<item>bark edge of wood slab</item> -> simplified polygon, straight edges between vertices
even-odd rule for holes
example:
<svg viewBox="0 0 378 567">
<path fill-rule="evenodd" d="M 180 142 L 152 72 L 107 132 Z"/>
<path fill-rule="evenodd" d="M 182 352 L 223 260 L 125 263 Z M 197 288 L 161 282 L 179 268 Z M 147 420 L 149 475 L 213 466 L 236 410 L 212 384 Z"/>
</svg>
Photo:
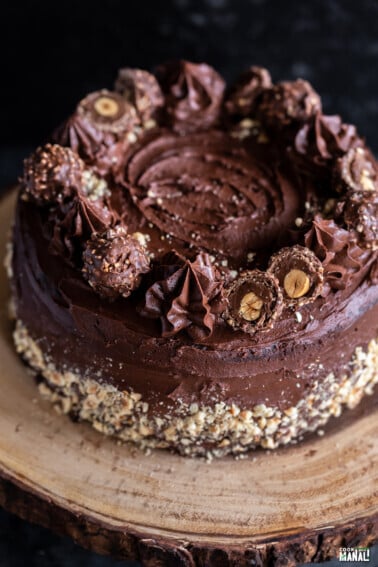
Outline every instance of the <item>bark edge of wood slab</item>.
<svg viewBox="0 0 378 567">
<path fill-rule="evenodd" d="M 0 480 L 0 504 L 3 508 L 25 520 L 35 523 L 52 530 L 59 535 L 71 537 L 75 542 L 83 547 L 104 555 L 110 555 L 117 559 L 137 560 L 147 567 L 185 567 L 206 566 L 233 567 L 294 566 L 299 563 L 320 562 L 337 558 L 339 547 L 372 545 L 377 541 L 378 523 L 377 515 L 368 520 L 363 518 L 346 525 L 317 532 L 311 531 L 287 537 L 283 536 L 274 541 L 259 544 L 229 545 L 225 548 L 214 544 L 197 544 L 188 541 L 148 537 L 148 533 L 137 532 L 132 529 L 118 530 L 106 525 L 101 525 L 87 517 L 59 507 L 8 480 L 3 476 Z"/>
<path fill-rule="evenodd" d="M 147 567 L 168 566 L 226 566 L 292 566 L 310 561 L 319 562 L 336 557 L 340 546 L 372 545 L 378 538 L 378 424 L 377 395 L 368 398 L 358 407 L 329 424 L 324 436 L 313 435 L 297 445 L 270 452 L 257 451 L 238 461 L 227 457 L 209 464 L 202 460 L 185 458 L 162 451 L 154 451 L 147 455 L 128 445 L 120 445 L 84 424 L 74 424 L 67 417 L 56 414 L 49 403 L 40 398 L 34 381 L 14 352 L 6 305 L 8 290 L 4 269 L 0 267 L 0 387 L 0 505 L 21 517 L 71 537 L 83 546 L 114 557 L 136 559 Z M 7 194 L 0 202 L 0 226 L 8 227 L 13 214 L 14 194 Z M 4 255 L 6 235 L 4 228 L 0 234 L 0 256 Z"/>
</svg>

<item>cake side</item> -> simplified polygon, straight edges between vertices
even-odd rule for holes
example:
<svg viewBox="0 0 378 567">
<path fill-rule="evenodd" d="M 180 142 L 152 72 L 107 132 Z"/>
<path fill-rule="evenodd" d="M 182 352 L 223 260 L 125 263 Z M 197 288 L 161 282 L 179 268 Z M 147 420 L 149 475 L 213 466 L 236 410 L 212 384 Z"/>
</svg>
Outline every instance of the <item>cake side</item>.
<svg viewBox="0 0 378 567">
<path fill-rule="evenodd" d="M 44 355 L 36 341 L 32 339 L 22 321 L 17 321 L 14 338 L 17 351 L 39 376 L 39 392 L 53 403 L 58 412 L 69 414 L 74 418 L 89 422 L 96 430 L 123 440 L 135 442 L 143 448 L 170 448 L 188 456 L 219 457 L 230 453 L 236 455 L 258 447 L 273 449 L 297 440 L 307 433 L 313 431 L 326 424 L 330 417 L 338 417 L 346 407 L 352 409 L 360 402 L 363 396 L 372 394 L 374 385 L 378 382 L 378 340 L 371 340 L 365 352 L 358 346 L 351 360 L 341 367 L 337 376 L 330 372 L 321 382 L 315 380 L 305 396 L 296 404 L 282 411 L 278 407 L 256 404 L 246 409 L 220 401 L 210 406 L 181 403 L 176 410 L 165 414 L 150 411 L 149 405 L 138 392 L 123 390 L 99 381 L 97 375 L 92 378 L 76 374 L 72 371 L 57 371 L 53 363 Z"/>
<path fill-rule="evenodd" d="M 250 345 L 220 343 L 211 349 L 164 340 L 166 345 L 146 334 L 143 327 L 137 338 L 121 336 L 120 321 L 102 313 L 103 321 L 99 324 L 97 311 L 87 314 L 84 327 L 81 313 L 85 307 L 48 300 L 41 266 L 32 262 L 35 250 L 32 242 L 26 245 L 28 258 L 22 253 L 24 240 L 28 232 L 24 230 L 12 258 L 12 274 L 17 273 L 17 315 L 20 319 L 15 332 L 15 342 L 18 351 L 43 379 L 39 388 L 61 411 L 91 422 L 99 430 L 146 447 L 172 447 L 187 455 L 220 455 L 230 453 L 236 454 L 258 446 L 270 448 L 296 440 L 302 435 L 325 424 L 330 416 L 338 416 L 344 407 L 354 407 L 364 394 L 370 393 L 377 380 L 376 342 L 370 338 L 373 332 L 377 335 L 378 308 L 375 304 L 376 288 L 367 282 L 354 292 L 353 303 L 348 296 L 325 326 L 319 325 L 306 337 L 306 329 L 311 320 L 299 322 L 293 312 L 290 317 L 290 325 L 296 325 L 294 347 L 287 339 L 280 345 L 275 341 L 275 353 L 265 344 L 258 353 L 257 344 L 252 351 Z M 155 353 L 155 364 L 135 353 L 137 343 L 140 352 Z M 169 371 L 156 362 L 169 357 Z M 211 376 L 208 368 L 223 355 Z M 92 294 L 95 301 L 96 295 L 90 289 L 85 292 L 86 300 Z M 105 341 L 107 345 L 105 358 L 100 349 Z M 237 376 L 238 361 L 244 374 Z M 37 230 L 31 229 L 34 244 Z M 36 216 L 28 215 L 27 219 L 35 221 Z M 38 307 L 38 319 L 32 316 Z M 41 324 L 45 334 L 40 334 Z M 22 318 L 28 321 L 25 327 Z"/>
</svg>

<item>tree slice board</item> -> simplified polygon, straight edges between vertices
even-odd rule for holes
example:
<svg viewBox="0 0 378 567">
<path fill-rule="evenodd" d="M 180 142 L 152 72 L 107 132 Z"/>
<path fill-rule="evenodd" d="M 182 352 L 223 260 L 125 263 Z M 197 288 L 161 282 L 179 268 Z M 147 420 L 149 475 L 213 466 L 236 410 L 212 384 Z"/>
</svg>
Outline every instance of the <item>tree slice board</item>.
<svg viewBox="0 0 378 567">
<path fill-rule="evenodd" d="M 147 455 L 134 447 L 103 436 L 84 423 L 73 423 L 65 416 L 59 415 L 39 397 L 34 380 L 14 352 L 6 305 L 9 292 L 4 269 L 0 270 L 0 505 L 24 518 L 70 536 L 88 548 L 119 557 L 137 559 L 147 566 L 208 566 L 293 565 L 311 561 L 321 561 L 337 556 L 339 545 L 369 545 L 378 539 L 378 397 L 372 397 L 330 424 L 322 436 L 313 435 L 299 444 L 273 451 L 257 451 L 240 460 L 228 457 L 210 463 L 156 450 Z M 0 203 L 0 255 L 4 255 L 6 235 L 13 214 L 15 193 L 9 193 Z"/>
</svg>

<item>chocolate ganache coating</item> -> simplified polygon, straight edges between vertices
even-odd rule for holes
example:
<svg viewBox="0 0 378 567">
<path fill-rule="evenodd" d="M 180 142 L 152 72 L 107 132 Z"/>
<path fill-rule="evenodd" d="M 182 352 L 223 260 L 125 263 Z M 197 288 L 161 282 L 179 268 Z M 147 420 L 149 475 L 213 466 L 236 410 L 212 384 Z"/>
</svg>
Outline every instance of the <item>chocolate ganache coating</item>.
<svg viewBox="0 0 378 567">
<path fill-rule="evenodd" d="M 242 410 L 261 403 L 284 411 L 296 404 L 327 376 L 340 373 L 340 351 L 345 358 L 344 374 L 357 346 L 363 348 L 377 335 L 378 294 L 377 163 L 354 127 L 343 123 L 339 116 L 323 116 L 320 97 L 305 80 L 272 84 L 268 71 L 254 66 L 226 90 L 224 80 L 208 65 L 180 61 L 159 67 L 156 77 L 142 70 L 122 69 L 116 84 L 117 92 L 101 91 L 87 96 L 54 138 L 59 144 L 45 146 L 25 163 L 13 237 L 13 293 L 16 300 L 17 315 L 58 370 L 74 369 L 84 375 L 101 376 L 101 383 L 141 395 L 150 415 L 165 415 L 187 404 L 235 404 Z M 265 135 L 239 135 L 238 120 L 247 128 L 256 126 Z"/>
</svg>

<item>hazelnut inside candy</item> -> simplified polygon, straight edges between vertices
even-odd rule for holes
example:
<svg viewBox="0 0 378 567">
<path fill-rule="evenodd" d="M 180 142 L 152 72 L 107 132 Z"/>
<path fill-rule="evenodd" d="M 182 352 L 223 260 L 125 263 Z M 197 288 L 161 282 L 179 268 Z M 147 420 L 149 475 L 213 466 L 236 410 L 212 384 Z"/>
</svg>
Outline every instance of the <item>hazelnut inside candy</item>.
<svg viewBox="0 0 378 567">
<path fill-rule="evenodd" d="M 284 291 L 285 297 L 294 304 L 302 304 L 314 300 L 320 293 L 322 289 L 323 279 L 323 267 L 320 261 L 310 249 L 299 245 L 284 248 L 272 256 L 268 270 L 271 273 L 277 278 Z"/>
<path fill-rule="evenodd" d="M 94 103 L 94 108 L 97 113 L 103 117 L 114 117 L 118 114 L 119 110 L 119 105 L 116 100 L 107 96 L 100 96 Z"/>
<path fill-rule="evenodd" d="M 77 110 L 78 116 L 87 123 L 101 131 L 107 131 L 118 136 L 127 133 L 138 123 L 138 119 L 136 115 L 135 108 L 130 104 L 119 94 L 115 92 L 108 91 L 104 89 L 87 95 L 79 104 Z"/>
<path fill-rule="evenodd" d="M 310 289 L 311 284 L 310 279 L 306 273 L 302 270 L 294 268 L 287 273 L 284 279 L 283 285 L 286 293 L 290 298 L 294 298 L 296 299 L 302 297 L 307 294 Z"/>
<path fill-rule="evenodd" d="M 263 90 L 272 86 L 271 78 L 269 72 L 263 68 L 255 66 L 251 67 L 240 76 L 238 80 L 229 91 L 225 105 L 227 111 L 231 114 L 237 115 L 240 117 L 249 117 L 255 110 L 255 106 L 256 100 Z"/>
<path fill-rule="evenodd" d="M 242 298 L 240 304 L 239 315 L 248 321 L 254 321 L 258 319 L 261 314 L 261 310 L 263 306 L 264 301 L 253 292 L 249 292 Z"/>
<path fill-rule="evenodd" d="M 282 296 L 277 279 L 271 274 L 257 270 L 248 270 L 243 272 L 234 280 L 226 291 L 227 308 L 225 314 L 225 319 L 228 324 L 235 329 L 239 329 L 248 334 L 254 334 L 256 331 L 270 328 L 274 320 L 279 314 L 281 310 L 282 300 Z"/>
</svg>

